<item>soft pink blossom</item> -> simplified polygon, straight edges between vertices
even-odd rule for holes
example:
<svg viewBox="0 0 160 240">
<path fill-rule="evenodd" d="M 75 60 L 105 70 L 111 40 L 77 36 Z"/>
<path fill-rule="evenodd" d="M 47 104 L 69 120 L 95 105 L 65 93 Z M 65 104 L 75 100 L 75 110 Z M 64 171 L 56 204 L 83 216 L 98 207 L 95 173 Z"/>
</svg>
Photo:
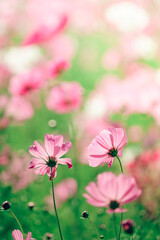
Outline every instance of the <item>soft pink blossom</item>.
<svg viewBox="0 0 160 240">
<path fill-rule="evenodd" d="M 70 198 L 71 198 L 76 194 L 77 190 L 77 182 L 76 180 L 72 178 L 68 178 L 57 184 L 56 183 L 55 190 L 54 188 L 55 194 L 56 206 L 59 207 L 64 203 Z M 52 206 L 53 202 L 52 196 L 51 198 L 50 196 L 46 198 L 46 201 L 49 206 Z"/>
<path fill-rule="evenodd" d="M 111 167 L 115 157 L 118 156 L 122 157 L 122 151 L 127 142 L 127 138 L 125 130 L 124 130 L 121 128 L 108 128 L 108 129 L 101 131 L 100 134 L 95 137 L 92 141 L 88 148 L 89 156 L 89 165 L 93 167 L 95 167 L 101 164 L 105 163 L 109 163 L 108 166 Z"/>
<path fill-rule="evenodd" d="M 157 210 L 159 205 L 159 201 L 160 195 L 159 188 L 160 168 L 160 151 L 159 149 L 156 149 L 152 150 L 148 150 L 141 154 L 136 157 L 133 161 L 128 164 L 126 169 L 127 169 L 128 174 L 135 178 L 136 181 L 138 186 L 142 189 L 142 194 L 140 198 L 140 200 L 142 203 L 149 211 L 151 213 L 157 214 Z"/>
<path fill-rule="evenodd" d="M 12 97 L 8 103 L 5 112 L 5 116 L 12 119 L 12 120 L 17 121 L 24 121 L 33 117 L 34 113 L 34 111 L 32 107 L 31 103 L 24 98 L 19 96 L 14 96 L 16 97 Z"/>
<path fill-rule="evenodd" d="M 23 73 L 15 76 L 12 78 L 11 77 L 10 83 L 9 90 L 11 94 L 18 95 L 25 95 L 33 91 L 40 89 L 43 85 L 45 80 L 44 73 L 42 70 L 37 68 L 38 69 L 34 69 L 28 72 Z"/>
<path fill-rule="evenodd" d="M 97 207 L 103 207 L 108 208 L 107 212 L 110 213 L 116 212 L 116 213 L 120 212 L 124 212 L 127 210 L 123 208 L 122 208 L 124 204 L 128 203 L 134 200 L 138 197 L 139 197 L 142 191 L 137 187 L 135 180 L 133 177 L 126 176 L 122 174 L 118 176 L 117 176 L 110 172 L 105 172 L 100 174 L 99 174 L 97 178 L 97 184 L 93 183 L 95 182 L 90 182 L 88 186 L 86 188 L 87 193 L 83 194 L 89 204 L 90 204 Z"/>
<path fill-rule="evenodd" d="M 34 156 L 30 162 L 30 166 L 29 167 L 30 169 L 35 168 L 34 172 L 37 174 L 41 174 L 42 176 L 46 173 L 50 178 L 51 180 L 51 167 L 52 169 L 52 178 L 56 177 L 56 172 L 58 165 L 58 164 L 63 165 L 68 165 L 68 168 L 72 168 L 72 162 L 70 158 L 60 158 L 69 151 L 72 145 L 71 142 L 69 142 L 63 143 L 63 136 L 61 135 L 57 135 L 57 136 L 46 134 L 45 137 L 45 148 L 44 148 L 36 141 L 34 141 L 34 145 L 32 145 L 29 149 L 30 154 Z"/>
<path fill-rule="evenodd" d="M 18 191 L 25 188 L 36 179 L 36 177 L 34 173 L 28 169 L 28 166 L 27 161 L 29 160 L 29 156 L 27 155 L 15 155 L 13 152 L 11 156 L 11 152 L 7 153 L 7 151 L 4 156 L 3 154 L 4 158 L 6 156 L 8 163 L 6 166 L 5 170 L 2 171 L 0 175 L 0 179 L 3 183 L 4 184 L 11 184 L 14 192 Z M 4 160 L 3 158 L 2 161 Z"/>
<path fill-rule="evenodd" d="M 81 106 L 82 100 L 82 88 L 80 84 L 76 82 L 63 82 L 58 86 L 54 87 L 51 91 L 46 101 L 47 108 L 61 114 L 70 112 L 76 110 Z"/>
<path fill-rule="evenodd" d="M 13 240 L 29 240 L 33 239 L 31 236 L 31 232 L 28 232 L 27 236 L 28 237 L 24 238 L 22 232 L 19 230 L 15 230 L 11 232 L 13 233 L 12 234 Z"/>
</svg>

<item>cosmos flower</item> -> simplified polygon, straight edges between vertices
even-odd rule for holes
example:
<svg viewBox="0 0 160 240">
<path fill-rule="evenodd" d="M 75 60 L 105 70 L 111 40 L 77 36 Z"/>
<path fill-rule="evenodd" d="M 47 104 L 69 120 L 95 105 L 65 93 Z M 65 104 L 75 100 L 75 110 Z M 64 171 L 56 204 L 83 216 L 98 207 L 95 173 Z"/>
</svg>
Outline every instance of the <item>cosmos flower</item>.
<svg viewBox="0 0 160 240">
<path fill-rule="evenodd" d="M 30 154 L 34 156 L 30 162 L 30 166 L 29 167 L 30 169 L 35 168 L 35 174 L 40 174 L 43 176 L 46 172 L 50 179 L 51 181 L 51 167 L 52 169 L 52 178 L 56 177 L 56 172 L 58 165 L 59 164 L 64 165 L 68 164 L 68 168 L 72 168 L 72 162 L 70 158 L 61 158 L 64 154 L 68 152 L 72 145 L 71 142 L 69 142 L 63 143 L 63 136 L 61 135 L 57 135 L 57 136 L 46 134 L 45 137 L 45 148 L 44 148 L 36 141 L 34 141 L 34 145 L 32 145 L 29 149 Z"/>
<path fill-rule="evenodd" d="M 105 172 L 100 174 L 99 174 L 97 178 L 97 184 L 93 183 L 95 182 L 90 182 L 88 186 L 86 188 L 87 193 L 83 194 L 89 204 L 90 204 L 97 207 L 103 207 L 108 208 L 107 213 L 111 213 L 116 212 L 114 213 L 124 212 L 127 210 L 121 207 L 123 206 L 123 205 L 132 201 L 141 195 L 141 190 L 138 188 L 134 178 L 121 174 L 117 176 L 110 172 Z"/>
<path fill-rule="evenodd" d="M 107 162 L 109 167 L 111 167 L 115 157 L 118 156 L 122 157 L 122 151 L 127 142 L 127 138 L 125 130 L 124 130 L 121 128 L 108 128 L 108 129 L 101 131 L 100 134 L 95 137 L 92 141 L 88 148 L 89 156 L 89 165 L 93 167 L 95 167 L 99 165 Z"/>
<path fill-rule="evenodd" d="M 31 238 L 31 232 L 28 232 L 27 237 L 25 238 L 23 238 L 23 235 L 20 230 L 16 230 L 12 231 L 12 236 L 14 240 L 30 240 L 34 238 Z"/>
</svg>

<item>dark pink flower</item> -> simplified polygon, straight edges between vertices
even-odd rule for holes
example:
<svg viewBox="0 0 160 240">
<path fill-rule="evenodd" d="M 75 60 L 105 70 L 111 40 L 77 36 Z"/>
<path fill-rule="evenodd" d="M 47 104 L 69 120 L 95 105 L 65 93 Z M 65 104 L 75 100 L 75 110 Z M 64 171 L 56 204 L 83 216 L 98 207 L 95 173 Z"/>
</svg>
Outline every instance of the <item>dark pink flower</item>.
<svg viewBox="0 0 160 240">
<path fill-rule="evenodd" d="M 50 93 L 46 101 L 47 108 L 61 114 L 66 113 L 68 113 L 77 109 L 81 106 L 82 100 L 82 88 L 80 84 L 76 82 L 63 82 L 58 86 L 53 88 Z"/>
<path fill-rule="evenodd" d="M 105 163 L 109 163 L 108 166 L 111 167 L 115 157 L 118 156 L 122 157 L 122 151 L 127 142 L 127 138 L 125 130 L 124 130 L 121 128 L 108 128 L 108 129 L 101 131 L 100 134 L 95 137 L 92 141 L 88 148 L 89 154 L 89 165 L 93 167 L 95 167 L 101 164 Z"/>
<path fill-rule="evenodd" d="M 54 78 L 57 77 L 61 72 L 62 74 L 64 70 L 65 71 L 70 68 L 70 64 L 69 64 L 68 60 L 62 59 L 58 59 L 51 61 L 46 64 L 46 70 L 48 74 L 49 79 L 50 78 Z"/>
<path fill-rule="evenodd" d="M 16 230 L 12 231 L 12 236 L 14 240 L 29 240 L 33 239 L 31 236 L 31 232 L 28 232 L 28 233 L 26 238 L 23 238 L 23 235 L 20 230 Z"/>
<path fill-rule="evenodd" d="M 37 174 L 41 174 L 42 176 L 46 173 L 47 173 L 51 180 L 51 167 L 52 169 L 52 174 L 53 178 L 56 177 L 56 171 L 58 164 L 64 165 L 68 165 L 68 168 L 72 168 L 72 162 L 70 158 L 61 158 L 62 156 L 68 152 L 72 145 L 71 142 L 69 142 L 63 143 L 63 136 L 61 135 L 57 135 L 57 136 L 46 134 L 45 137 L 45 148 L 44 148 L 36 141 L 34 141 L 34 145 L 32 145 L 29 149 L 30 154 L 34 156 L 30 162 L 30 164 L 29 168 L 35 168 L 35 173 Z"/>
<path fill-rule="evenodd" d="M 107 211 L 108 213 L 117 212 L 115 213 L 124 212 L 127 210 L 122 208 L 123 205 L 132 201 L 141 195 L 141 191 L 137 186 L 134 178 L 121 174 L 117 176 L 110 172 L 105 172 L 100 174 L 99 174 L 97 178 L 97 184 L 93 183 L 95 182 L 90 182 L 88 186 L 86 188 L 87 193 L 83 194 L 89 204 L 90 204 L 97 207 L 104 207 L 109 208 Z"/>
</svg>

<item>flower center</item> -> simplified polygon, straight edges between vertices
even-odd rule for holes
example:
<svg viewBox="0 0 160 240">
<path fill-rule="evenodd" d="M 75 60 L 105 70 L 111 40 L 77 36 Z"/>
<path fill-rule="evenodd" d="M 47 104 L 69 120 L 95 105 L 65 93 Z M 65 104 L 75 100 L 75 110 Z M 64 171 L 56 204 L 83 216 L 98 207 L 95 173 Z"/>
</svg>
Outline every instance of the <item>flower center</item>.
<svg viewBox="0 0 160 240">
<path fill-rule="evenodd" d="M 56 158 L 52 157 L 49 157 L 49 159 L 47 163 L 48 166 L 51 167 L 55 167 L 57 163 Z"/>
<path fill-rule="evenodd" d="M 117 209 L 119 207 L 119 203 L 116 201 L 111 201 L 109 207 L 113 210 Z"/>
<path fill-rule="evenodd" d="M 109 150 L 108 155 L 110 155 L 112 157 L 116 157 L 118 153 L 118 150 L 114 148 L 113 148 Z"/>
</svg>

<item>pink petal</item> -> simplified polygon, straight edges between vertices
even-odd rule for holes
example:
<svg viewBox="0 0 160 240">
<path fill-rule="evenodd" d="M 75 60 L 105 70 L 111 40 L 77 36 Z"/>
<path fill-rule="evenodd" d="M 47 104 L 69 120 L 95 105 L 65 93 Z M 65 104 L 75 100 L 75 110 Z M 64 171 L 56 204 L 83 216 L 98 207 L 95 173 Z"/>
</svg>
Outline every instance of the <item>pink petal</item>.
<svg viewBox="0 0 160 240">
<path fill-rule="evenodd" d="M 40 167 L 46 165 L 45 161 L 42 159 L 32 158 L 32 160 L 30 162 L 29 168 L 31 169 L 35 167 Z"/>
<path fill-rule="evenodd" d="M 26 240 L 31 240 L 31 232 L 28 232 Z"/>
<path fill-rule="evenodd" d="M 56 172 L 57 168 L 55 167 L 53 168 L 52 169 L 52 178 L 55 178 L 57 174 L 57 170 Z M 48 179 L 51 180 L 51 168 L 48 168 L 47 170 L 47 174 L 50 178 Z"/>
<path fill-rule="evenodd" d="M 90 194 L 92 198 L 98 201 L 102 201 L 105 202 L 105 206 L 107 202 L 109 202 L 107 198 L 106 197 L 102 192 L 100 192 L 98 188 L 94 182 L 90 182 L 88 186 L 86 187 L 86 191 Z"/>
<path fill-rule="evenodd" d="M 115 149 L 124 147 L 125 146 L 127 142 L 127 138 L 125 130 L 124 130 L 121 128 L 109 128 L 108 130 L 110 131 L 112 138 L 111 136 L 113 144 L 113 145 Z"/>
<path fill-rule="evenodd" d="M 39 158 L 46 159 L 46 155 L 47 156 L 44 149 L 42 148 L 40 144 L 37 144 L 39 143 L 35 141 L 34 143 L 37 145 L 34 145 L 30 146 L 29 150 L 30 154 L 37 158 Z"/>
<path fill-rule="evenodd" d="M 68 152 L 72 146 L 72 143 L 70 142 L 65 142 L 67 143 L 63 144 L 60 146 L 58 151 L 54 151 L 56 152 L 55 156 L 57 157 L 55 158 L 59 158 Z"/>
<path fill-rule="evenodd" d="M 58 159 L 58 164 L 64 165 L 68 165 L 68 168 L 72 168 L 72 160 L 69 158 L 61 158 L 63 159 Z"/>
<path fill-rule="evenodd" d="M 114 213 L 118 213 L 125 212 L 128 210 L 126 209 L 122 208 L 124 209 L 120 208 L 118 208 L 114 210 L 110 209 L 109 208 L 106 212 L 110 214 Z"/>
<path fill-rule="evenodd" d="M 46 152 L 42 146 L 36 141 L 34 141 L 34 145 L 37 147 L 38 151 L 41 155 L 42 156 L 43 156 L 45 160 L 48 156 L 47 152 Z"/>
<path fill-rule="evenodd" d="M 97 178 L 97 185 L 101 192 L 104 192 L 106 187 L 106 184 L 109 182 L 107 181 L 112 181 L 113 179 L 113 182 L 116 178 L 116 176 L 111 172 L 104 172 L 100 174 L 99 174 Z"/>
<path fill-rule="evenodd" d="M 96 167 L 102 164 L 113 162 L 114 158 L 108 157 L 109 158 L 105 157 L 101 158 L 99 156 L 99 158 L 96 156 L 92 157 L 90 155 L 88 160 L 89 162 L 89 166 Z"/>
<path fill-rule="evenodd" d="M 99 144 L 105 149 L 109 150 L 114 147 L 113 146 L 110 136 L 110 132 L 108 130 L 104 130 L 100 132 L 100 133 L 95 139 L 98 143 Z"/>
<path fill-rule="evenodd" d="M 35 174 L 39 175 L 37 174 L 39 174 L 43 176 L 46 172 L 47 174 L 47 169 L 50 168 L 46 165 L 42 165 L 44 166 L 41 166 L 34 170 Z"/>
<path fill-rule="evenodd" d="M 14 240 L 23 240 L 23 236 L 20 230 L 15 230 L 13 231 L 12 232 L 12 236 Z"/>
<path fill-rule="evenodd" d="M 103 201 L 97 200 L 99 199 L 94 199 L 94 198 L 85 193 L 84 195 L 83 193 L 83 195 L 86 199 L 88 203 L 94 206 L 99 207 L 106 207 L 107 203 Z"/>
<path fill-rule="evenodd" d="M 47 152 L 50 157 L 53 156 L 54 156 L 54 149 L 55 143 L 55 139 L 54 135 L 52 135 L 46 134 L 45 137 L 45 147 Z"/>
</svg>

